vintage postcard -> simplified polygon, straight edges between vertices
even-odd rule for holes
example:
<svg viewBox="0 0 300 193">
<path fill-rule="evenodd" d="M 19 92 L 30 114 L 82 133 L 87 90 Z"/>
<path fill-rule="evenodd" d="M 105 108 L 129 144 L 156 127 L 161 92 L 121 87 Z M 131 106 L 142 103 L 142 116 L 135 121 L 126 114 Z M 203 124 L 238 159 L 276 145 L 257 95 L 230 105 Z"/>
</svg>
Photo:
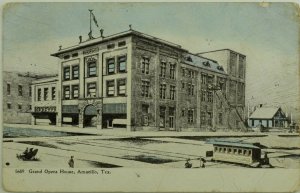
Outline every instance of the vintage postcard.
<svg viewBox="0 0 300 193">
<path fill-rule="evenodd" d="M 2 133 L 2 168 L 3 190 L 9 192 L 294 192 L 300 190 L 300 144 L 299 127 L 300 123 L 299 72 L 299 5 L 295 3 L 271 2 L 234 3 L 224 2 L 207 3 L 203 2 L 89 2 L 15 2 L 2 4 Z"/>
</svg>

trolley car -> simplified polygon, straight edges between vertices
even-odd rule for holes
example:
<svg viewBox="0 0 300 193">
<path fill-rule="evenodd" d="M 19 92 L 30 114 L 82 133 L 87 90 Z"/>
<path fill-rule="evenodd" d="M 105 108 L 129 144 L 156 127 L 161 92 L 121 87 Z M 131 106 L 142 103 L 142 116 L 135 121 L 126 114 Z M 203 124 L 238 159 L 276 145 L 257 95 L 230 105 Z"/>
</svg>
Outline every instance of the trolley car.
<svg viewBox="0 0 300 193">
<path fill-rule="evenodd" d="M 212 159 L 216 161 L 221 161 L 235 163 L 249 165 L 257 164 L 260 165 L 263 161 L 261 158 L 261 149 L 263 146 L 259 143 L 249 143 L 230 141 L 214 140 L 210 140 L 205 143 L 212 144 L 213 144 L 213 157 Z"/>
</svg>

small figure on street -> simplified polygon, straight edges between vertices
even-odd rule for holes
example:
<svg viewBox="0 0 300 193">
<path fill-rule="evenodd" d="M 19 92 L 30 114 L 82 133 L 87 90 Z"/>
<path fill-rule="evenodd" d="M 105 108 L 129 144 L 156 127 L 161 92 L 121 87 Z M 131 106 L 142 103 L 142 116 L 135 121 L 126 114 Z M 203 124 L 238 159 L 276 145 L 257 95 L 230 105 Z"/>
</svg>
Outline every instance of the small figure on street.
<svg viewBox="0 0 300 193">
<path fill-rule="evenodd" d="M 72 155 L 68 163 L 70 168 L 74 168 L 74 158 L 73 160 L 74 157 Z"/>
<path fill-rule="evenodd" d="M 191 168 L 192 167 L 192 163 L 188 162 L 190 161 L 190 159 L 189 157 L 186 161 L 185 166 L 185 168 Z"/>
<path fill-rule="evenodd" d="M 25 151 L 24 150 L 23 155 L 27 155 L 29 151 L 29 150 L 28 146 Z"/>
<path fill-rule="evenodd" d="M 204 158 L 200 158 L 200 166 L 201 168 L 205 168 L 205 166 L 206 160 Z"/>
</svg>

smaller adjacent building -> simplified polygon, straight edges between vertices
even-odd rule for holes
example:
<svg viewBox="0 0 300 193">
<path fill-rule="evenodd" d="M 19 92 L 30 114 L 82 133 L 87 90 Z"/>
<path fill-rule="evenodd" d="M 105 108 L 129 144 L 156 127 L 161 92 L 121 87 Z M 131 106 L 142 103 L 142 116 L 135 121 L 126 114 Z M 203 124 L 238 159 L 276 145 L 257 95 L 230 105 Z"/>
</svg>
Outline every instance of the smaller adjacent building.
<svg viewBox="0 0 300 193">
<path fill-rule="evenodd" d="M 32 102 L 32 109 L 31 113 L 32 115 L 31 120 L 31 124 L 34 125 L 56 125 L 57 119 L 58 108 L 57 107 L 59 98 L 59 94 L 57 93 L 57 89 L 58 77 L 56 76 L 57 77 L 52 77 L 40 79 L 33 81 L 32 84 L 31 89 L 33 93 Z"/>
<path fill-rule="evenodd" d="M 257 127 L 258 125 L 262 125 L 265 127 L 272 128 L 277 127 L 282 128 L 287 126 L 288 124 L 287 118 L 285 114 L 282 110 L 281 108 L 275 107 L 260 107 L 255 110 L 249 118 L 249 126 L 252 127 Z"/>
</svg>

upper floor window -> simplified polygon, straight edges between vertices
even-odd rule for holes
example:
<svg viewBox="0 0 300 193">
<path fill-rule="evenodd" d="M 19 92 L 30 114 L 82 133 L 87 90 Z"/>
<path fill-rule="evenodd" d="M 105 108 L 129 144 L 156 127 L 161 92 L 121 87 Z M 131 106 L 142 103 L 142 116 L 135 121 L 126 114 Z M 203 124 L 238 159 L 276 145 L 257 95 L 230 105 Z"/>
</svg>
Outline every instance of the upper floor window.
<svg viewBox="0 0 300 193">
<path fill-rule="evenodd" d="M 147 57 L 143 57 L 141 63 L 141 69 L 142 73 L 149 74 L 149 67 L 150 63 L 149 65 L 150 59 Z"/>
<path fill-rule="evenodd" d="M 166 97 L 166 84 L 160 84 L 160 97 L 161 99 L 165 99 Z"/>
<path fill-rule="evenodd" d="M 185 77 L 185 68 L 183 68 L 181 69 L 182 77 Z"/>
<path fill-rule="evenodd" d="M 175 100 L 175 96 L 176 92 L 175 86 L 171 85 L 170 86 L 170 98 L 171 100 Z"/>
<path fill-rule="evenodd" d="M 52 100 L 55 100 L 56 98 L 56 87 L 52 87 L 52 91 L 51 89 L 52 93 Z"/>
<path fill-rule="evenodd" d="M 203 84 L 207 84 L 207 75 L 205 74 L 201 74 L 201 83 Z"/>
<path fill-rule="evenodd" d="M 118 58 L 118 72 L 126 72 L 126 56 L 121 56 L 119 57 Z"/>
<path fill-rule="evenodd" d="M 88 83 L 87 86 L 87 97 L 96 97 L 96 83 Z"/>
<path fill-rule="evenodd" d="M 115 44 L 108 44 L 107 47 L 107 49 L 113 49 L 115 46 Z"/>
<path fill-rule="evenodd" d="M 7 103 L 7 109 L 11 109 L 11 103 Z"/>
<path fill-rule="evenodd" d="M 207 96 L 208 103 L 209 102 L 213 102 L 213 95 L 212 91 L 208 91 Z"/>
<path fill-rule="evenodd" d="M 148 81 L 142 81 L 142 91 L 141 95 L 144 97 L 149 97 L 150 95 L 150 82 Z"/>
<path fill-rule="evenodd" d="M 63 71 L 64 79 L 65 80 L 70 80 L 70 67 L 65 67 Z"/>
<path fill-rule="evenodd" d="M 67 100 L 70 99 L 70 86 L 64 86 L 63 91 L 63 95 L 64 93 L 63 98 Z"/>
<path fill-rule="evenodd" d="M 11 93 L 11 85 L 9 84 L 7 84 L 7 95 L 10 95 Z"/>
<path fill-rule="evenodd" d="M 72 97 L 73 99 L 77 99 L 79 96 L 79 85 L 72 85 Z"/>
<path fill-rule="evenodd" d="M 107 74 L 114 74 L 115 72 L 115 59 L 114 58 L 110 58 L 108 59 L 107 60 Z"/>
<path fill-rule="evenodd" d="M 73 66 L 72 69 L 72 79 L 78 79 L 79 77 L 79 65 L 75 65 L 77 66 Z"/>
<path fill-rule="evenodd" d="M 41 101 L 42 94 L 41 89 L 40 87 L 38 90 L 37 96 L 37 100 L 40 101 Z"/>
<path fill-rule="evenodd" d="M 210 84 L 214 83 L 213 82 L 214 76 L 210 75 L 208 75 L 207 79 L 207 83 Z"/>
<path fill-rule="evenodd" d="M 161 68 L 160 71 L 160 77 L 163 77 L 163 79 L 166 75 L 166 62 L 162 61 L 160 67 Z"/>
<path fill-rule="evenodd" d="M 117 81 L 118 95 L 123 95 L 121 96 L 126 95 L 126 79 L 121 79 Z"/>
<path fill-rule="evenodd" d="M 18 110 L 22 110 L 22 105 L 20 104 L 18 104 Z"/>
<path fill-rule="evenodd" d="M 48 88 L 44 88 L 44 101 L 48 100 Z"/>
<path fill-rule="evenodd" d="M 23 89 L 22 85 L 18 85 L 18 96 L 22 96 L 23 94 Z"/>
<path fill-rule="evenodd" d="M 118 47 L 121 47 L 126 45 L 126 41 L 120 41 L 122 42 L 118 42 Z"/>
<path fill-rule="evenodd" d="M 201 101 L 206 101 L 206 91 L 202 89 L 201 92 Z"/>
<path fill-rule="evenodd" d="M 88 66 L 87 72 L 88 70 L 88 77 L 95 77 L 97 74 L 97 69 L 96 62 L 94 61 L 90 62 L 89 61 L 87 68 Z"/>
<path fill-rule="evenodd" d="M 201 123 L 203 125 L 207 124 L 206 123 L 206 112 L 202 111 L 200 115 Z"/>
<path fill-rule="evenodd" d="M 194 85 L 193 85 L 189 83 L 188 86 L 188 95 L 192 95 L 190 96 L 194 95 Z"/>
<path fill-rule="evenodd" d="M 111 81 L 107 81 L 107 96 L 114 96 L 115 92 L 115 81 L 113 80 L 109 80 Z"/>
<path fill-rule="evenodd" d="M 170 64 L 170 79 L 175 79 L 175 74 L 176 64 Z"/>
</svg>

